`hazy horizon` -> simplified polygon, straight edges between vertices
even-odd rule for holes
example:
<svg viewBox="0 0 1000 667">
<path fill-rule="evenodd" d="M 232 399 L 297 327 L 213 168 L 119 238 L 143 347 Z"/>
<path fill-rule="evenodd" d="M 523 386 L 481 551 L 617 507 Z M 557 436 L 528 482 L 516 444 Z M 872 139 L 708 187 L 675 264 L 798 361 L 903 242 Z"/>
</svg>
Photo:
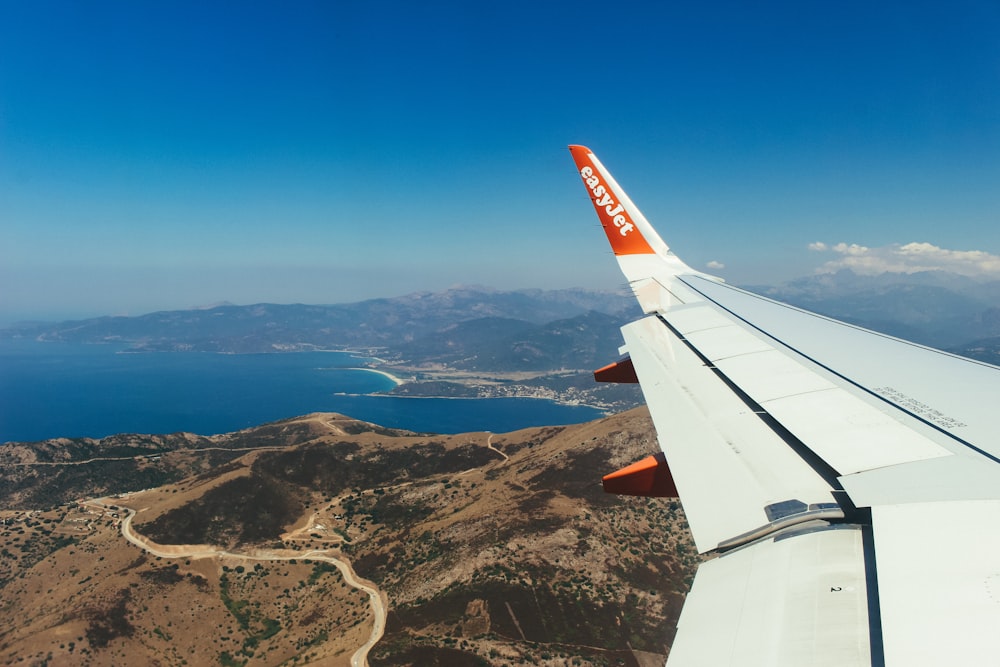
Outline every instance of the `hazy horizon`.
<svg viewBox="0 0 1000 667">
<path fill-rule="evenodd" d="M 0 312 L 0 329 L 31 322 L 54 323 L 110 316 L 134 317 L 164 311 L 203 310 L 225 305 L 236 306 L 250 306 L 258 304 L 324 306 L 350 304 L 375 299 L 395 299 L 423 293 L 435 294 L 457 289 L 481 290 L 498 292 L 539 290 L 548 291 L 571 290 L 577 289 L 604 292 L 620 292 L 623 296 L 623 303 L 632 305 L 633 298 L 625 280 L 621 277 L 616 284 L 591 287 L 572 285 L 559 287 L 528 286 L 505 289 L 483 284 L 454 284 L 435 289 L 413 289 L 391 293 L 374 293 L 370 296 L 334 301 L 270 301 L 263 299 L 240 301 L 225 299 L 213 302 L 185 304 L 177 306 L 140 308 L 129 311 L 76 311 L 53 312 L 47 316 L 29 316 L 16 318 Z M 796 276 L 781 282 L 734 285 L 749 289 L 778 289 L 800 281 L 828 276 L 845 271 L 854 275 L 856 280 L 869 281 L 873 284 L 887 281 L 920 284 L 943 282 L 951 285 L 960 291 L 962 284 L 971 285 L 1000 282 L 1000 278 L 981 276 L 970 276 L 940 267 L 923 272 L 909 271 L 861 272 L 855 267 L 838 265 L 828 272 Z M 967 277 L 968 283 L 955 283 Z"/>
</svg>

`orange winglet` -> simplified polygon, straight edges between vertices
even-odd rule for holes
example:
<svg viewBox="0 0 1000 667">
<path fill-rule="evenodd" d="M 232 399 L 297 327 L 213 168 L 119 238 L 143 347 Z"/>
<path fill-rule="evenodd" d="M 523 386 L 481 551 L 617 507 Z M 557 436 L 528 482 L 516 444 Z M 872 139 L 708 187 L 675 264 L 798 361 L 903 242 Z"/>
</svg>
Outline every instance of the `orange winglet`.
<svg viewBox="0 0 1000 667">
<path fill-rule="evenodd" d="M 590 150 L 584 146 L 572 145 L 568 147 L 581 176 L 588 190 L 594 206 L 615 255 L 654 254 L 653 250 L 633 221 L 622 200 L 622 196 L 618 191 L 618 186 L 596 165 Z"/>
<path fill-rule="evenodd" d="M 605 492 L 614 494 L 653 497 L 678 497 L 677 489 L 664 454 L 661 452 L 603 477 L 602 482 Z"/>
<path fill-rule="evenodd" d="M 629 356 L 625 358 L 594 371 L 594 378 L 596 382 L 627 383 L 638 383 L 638 379 L 632 362 Z"/>
</svg>

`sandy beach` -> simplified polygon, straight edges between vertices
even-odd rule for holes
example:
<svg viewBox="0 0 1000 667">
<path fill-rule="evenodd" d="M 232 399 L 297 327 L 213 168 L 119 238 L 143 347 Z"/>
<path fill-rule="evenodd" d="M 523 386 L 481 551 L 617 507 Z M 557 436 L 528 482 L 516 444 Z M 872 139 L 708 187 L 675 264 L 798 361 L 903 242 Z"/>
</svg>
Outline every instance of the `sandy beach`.
<svg viewBox="0 0 1000 667">
<path fill-rule="evenodd" d="M 377 369 L 362 367 L 354 367 L 350 368 L 345 368 L 342 370 L 350 370 L 367 371 L 373 373 L 379 374 L 391 380 L 398 386 L 404 384 L 404 381 L 389 372 Z"/>
</svg>

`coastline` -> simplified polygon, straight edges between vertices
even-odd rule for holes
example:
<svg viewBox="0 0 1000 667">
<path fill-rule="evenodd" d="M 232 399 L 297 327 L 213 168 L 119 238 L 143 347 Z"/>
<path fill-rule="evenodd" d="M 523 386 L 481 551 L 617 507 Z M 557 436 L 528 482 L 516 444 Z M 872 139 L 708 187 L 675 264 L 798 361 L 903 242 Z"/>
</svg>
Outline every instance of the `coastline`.
<svg viewBox="0 0 1000 667">
<path fill-rule="evenodd" d="M 512 401 L 531 400 L 563 407 L 574 408 L 585 408 L 599 412 L 601 417 L 608 416 L 622 412 L 636 406 L 619 407 L 560 399 L 555 397 L 524 395 L 490 396 L 445 396 L 423 395 L 397 395 L 386 392 L 357 393 L 351 392 L 334 392 L 335 396 L 352 397 L 386 398 L 412 400 L 455 401 Z"/>
<path fill-rule="evenodd" d="M 571 423 L 595 418 L 615 407 L 588 401 L 589 395 L 517 386 L 518 381 L 535 373 L 499 373 L 492 379 L 482 373 L 447 371 L 443 381 L 483 385 L 474 402 L 443 396 L 449 401 L 382 401 L 397 387 L 400 394 L 411 394 L 407 386 L 425 376 L 423 369 L 384 367 L 367 359 L 352 359 L 335 350 L 302 355 L 256 354 L 147 355 L 137 362 L 136 355 L 116 355 L 117 346 L 58 345 L 58 349 L 34 341 L 22 352 L 20 343 L 11 345 L 13 352 L 2 354 L 4 386 L 0 388 L 0 404 L 7 408 L 0 424 L 0 441 L 34 442 L 61 437 L 100 437 L 120 433 L 170 433 L 182 431 L 203 434 L 219 434 L 317 411 L 339 412 L 366 421 L 426 432 L 458 432 L 480 428 L 501 432 L 546 423 Z M 498 398 L 534 398 L 520 403 L 489 400 Z M 414 389 L 412 394 L 431 393 L 429 388 Z M 323 370 L 346 370 L 341 377 Z M 475 394 L 456 388 L 455 394 Z M 377 379 L 369 373 L 377 373 L 386 379 Z"/>
<path fill-rule="evenodd" d="M 626 407 L 617 408 L 609 405 L 590 403 L 569 399 L 563 399 L 556 397 L 531 395 L 479 396 L 449 396 L 427 395 L 398 395 L 386 392 L 355 393 L 351 392 L 335 392 L 335 395 L 344 396 L 362 396 L 378 398 L 389 398 L 415 400 L 451 400 L 460 401 L 497 400 L 527 400 L 546 401 L 556 405 L 567 407 L 581 407 L 596 410 L 609 415 L 632 408 Z"/>
<path fill-rule="evenodd" d="M 500 399 L 504 398 L 533 399 L 564 407 L 579 407 L 591 409 L 607 415 L 637 406 L 613 401 L 592 400 L 595 396 L 580 395 L 575 391 L 562 391 L 540 386 L 521 385 L 518 380 L 542 378 L 553 373 L 544 371 L 523 371 L 503 373 L 486 374 L 481 371 L 460 371 L 444 368 L 429 369 L 423 368 L 418 370 L 406 367 L 393 368 L 414 374 L 403 380 L 389 371 L 368 367 L 361 367 L 353 370 L 367 370 L 381 374 L 395 382 L 395 388 L 387 391 L 369 392 L 365 395 L 374 397 L 378 396 L 400 398 L 461 400 Z M 476 395 L 442 395 L 435 393 L 396 393 L 394 389 L 404 385 L 419 385 L 434 381 L 462 385 L 476 390 Z M 554 374 L 571 374 L 584 372 L 576 370 L 561 369 Z M 352 395 L 347 391 L 341 395 Z"/>
<path fill-rule="evenodd" d="M 347 370 L 366 371 L 378 374 L 389 379 L 397 386 L 405 384 L 405 381 L 389 372 L 383 370 L 365 367 L 345 367 L 337 370 Z"/>
</svg>

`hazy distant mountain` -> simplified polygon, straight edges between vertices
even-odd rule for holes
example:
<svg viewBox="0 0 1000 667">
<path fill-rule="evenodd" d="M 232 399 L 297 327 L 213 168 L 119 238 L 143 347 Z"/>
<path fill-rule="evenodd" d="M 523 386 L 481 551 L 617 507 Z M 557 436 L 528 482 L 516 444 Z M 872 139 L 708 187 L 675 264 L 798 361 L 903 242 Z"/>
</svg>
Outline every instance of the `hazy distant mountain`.
<svg viewBox="0 0 1000 667">
<path fill-rule="evenodd" d="M 527 334 L 541 326 L 525 320 L 500 317 L 483 317 L 447 325 L 438 330 L 419 337 L 396 347 L 397 352 L 407 358 L 421 358 L 429 362 L 461 362 L 467 359 L 474 358 L 483 350 L 502 343 L 511 338 Z"/>
<path fill-rule="evenodd" d="M 481 287 L 458 287 L 437 293 L 416 293 L 400 297 L 333 305 L 221 305 L 216 307 L 153 313 L 136 317 L 105 317 L 54 324 L 26 324 L 0 330 L 0 337 L 95 343 L 124 341 L 138 351 L 193 350 L 236 353 L 267 352 L 319 348 L 377 349 L 379 354 L 414 363 L 435 362 L 466 370 L 540 370 L 601 365 L 616 357 L 620 338 L 616 328 L 640 314 L 630 294 L 577 289 L 500 291 Z M 805 277 L 776 286 L 747 286 L 753 292 L 898 337 L 993 362 L 1000 360 L 1000 281 L 985 282 L 946 272 L 892 273 L 870 276 L 844 271 Z"/>
<path fill-rule="evenodd" d="M 441 363 L 457 369 L 503 371 L 530 370 L 551 370 L 565 368 L 596 368 L 616 359 L 621 341 L 619 329 L 629 319 L 623 315 L 609 315 L 592 310 L 583 314 L 542 324 L 534 324 L 526 321 L 500 318 L 483 318 L 452 325 L 395 348 L 394 352 L 405 359 L 420 359 L 426 363 Z"/>
<path fill-rule="evenodd" d="M 596 311 L 612 314 L 635 308 L 633 299 L 625 294 L 578 289 L 501 291 L 478 287 L 459 287 L 438 293 L 416 293 L 400 297 L 333 305 L 301 305 L 258 304 L 246 306 L 223 305 L 212 308 L 158 312 L 135 317 L 105 317 L 58 323 L 19 325 L 0 331 L 0 337 L 91 343 L 124 342 L 139 350 L 193 350 L 240 353 L 331 347 L 382 348 L 404 345 L 465 322 L 490 318 L 496 320 L 519 320 L 533 326 Z"/>
</svg>

